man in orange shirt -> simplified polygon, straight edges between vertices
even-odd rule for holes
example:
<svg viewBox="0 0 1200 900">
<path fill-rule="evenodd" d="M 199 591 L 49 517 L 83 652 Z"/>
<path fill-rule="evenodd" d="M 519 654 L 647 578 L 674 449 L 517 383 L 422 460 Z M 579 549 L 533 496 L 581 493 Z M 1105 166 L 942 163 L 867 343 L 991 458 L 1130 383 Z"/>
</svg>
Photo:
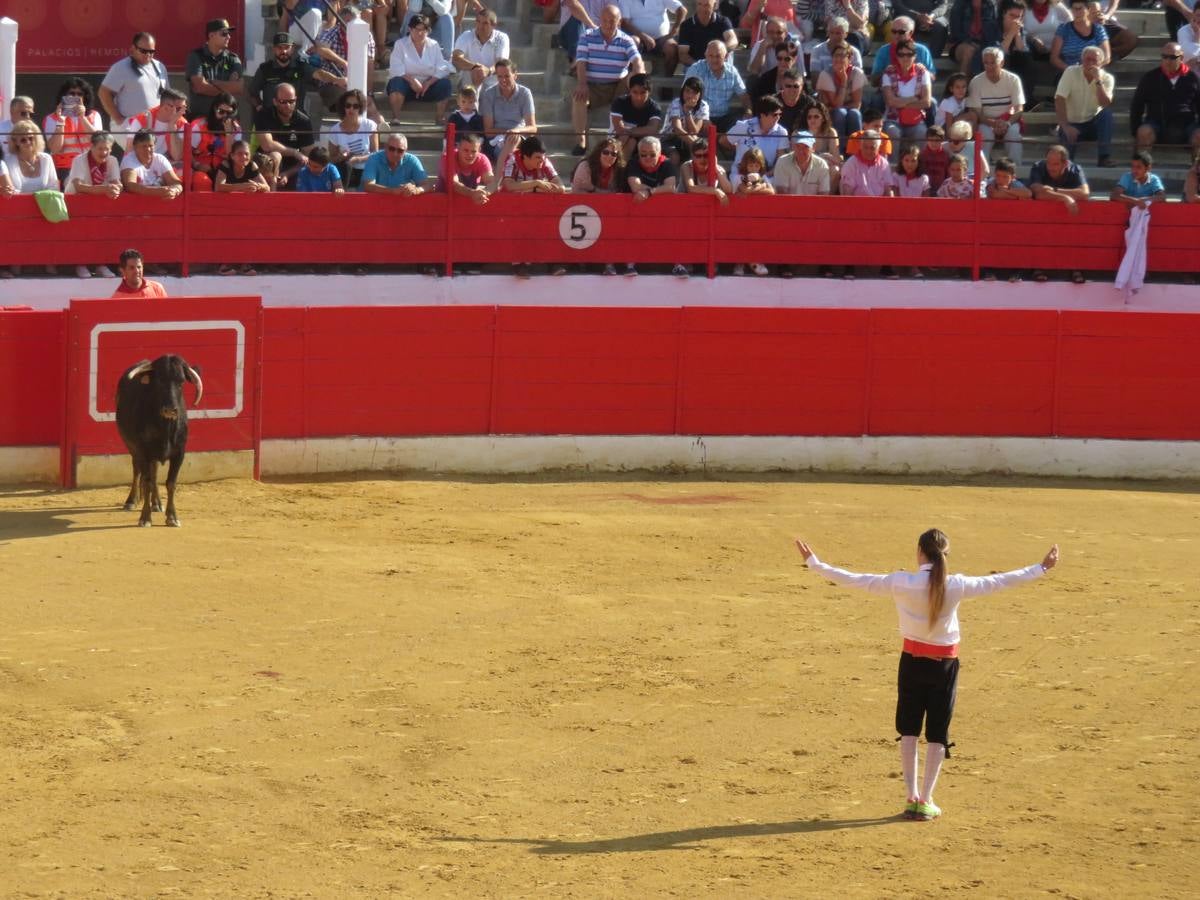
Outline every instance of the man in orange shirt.
<svg viewBox="0 0 1200 900">
<path fill-rule="evenodd" d="M 114 292 L 113 298 L 167 298 L 167 293 L 162 283 L 144 279 L 144 261 L 141 253 L 135 249 L 127 249 L 119 255 L 119 270 L 122 280 Z"/>
</svg>

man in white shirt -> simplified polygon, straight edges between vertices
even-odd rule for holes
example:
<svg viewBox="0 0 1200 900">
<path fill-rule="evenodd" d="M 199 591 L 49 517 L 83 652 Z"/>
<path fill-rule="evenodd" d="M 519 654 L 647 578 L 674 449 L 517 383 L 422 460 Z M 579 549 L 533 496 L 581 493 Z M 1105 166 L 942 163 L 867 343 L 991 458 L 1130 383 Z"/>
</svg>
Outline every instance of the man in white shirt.
<svg viewBox="0 0 1200 900">
<path fill-rule="evenodd" d="M 679 62 L 677 38 L 680 24 L 688 14 L 681 0 L 620 0 L 621 20 L 621 29 L 634 38 L 643 57 L 651 55 L 662 55 L 668 71 L 673 71 Z"/>
<path fill-rule="evenodd" d="M 776 164 L 772 183 L 779 195 L 813 196 L 830 194 L 830 175 L 828 163 L 813 152 L 816 137 L 807 131 L 797 131 L 791 137 L 792 153 L 781 156 Z"/>
<path fill-rule="evenodd" d="M 109 118 L 114 134 L 125 130 L 126 120 L 145 113 L 159 105 L 160 92 L 170 86 L 168 74 L 164 65 L 156 60 L 156 44 L 154 36 L 146 31 L 133 35 L 129 55 L 110 67 L 98 89 L 98 100 Z"/>
<path fill-rule="evenodd" d="M 970 81 L 966 103 L 967 109 L 984 143 L 983 150 L 984 156 L 989 158 L 993 141 L 999 139 L 1005 142 L 1006 154 L 1019 165 L 1022 158 L 1022 143 L 1020 123 L 1025 103 L 1025 98 L 1021 81 L 1017 75 L 1004 69 L 1004 52 L 998 47 L 987 47 L 982 52 L 984 71 Z"/>
<path fill-rule="evenodd" d="M 475 17 L 476 27 L 460 35 L 454 46 L 451 62 L 460 73 L 459 86 L 473 85 L 479 92 L 496 84 L 495 65 L 497 60 L 510 58 L 510 40 L 508 35 L 496 28 L 497 16 L 493 10 L 480 8 Z"/>
<path fill-rule="evenodd" d="M 141 130 L 134 136 L 133 152 L 126 154 L 121 163 L 121 176 L 123 188 L 128 193 L 160 197 L 164 199 L 174 199 L 182 193 L 182 181 L 166 157 L 154 151 L 154 136 L 149 130 Z"/>
</svg>

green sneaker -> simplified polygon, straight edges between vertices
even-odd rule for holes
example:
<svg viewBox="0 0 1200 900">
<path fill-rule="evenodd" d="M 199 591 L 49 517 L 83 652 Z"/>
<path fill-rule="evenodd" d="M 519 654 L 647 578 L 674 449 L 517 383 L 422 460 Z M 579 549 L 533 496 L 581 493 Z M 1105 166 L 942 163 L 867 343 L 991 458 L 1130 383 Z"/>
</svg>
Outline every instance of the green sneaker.
<svg viewBox="0 0 1200 900">
<path fill-rule="evenodd" d="M 909 819 L 913 819 L 917 818 L 919 803 L 919 801 L 910 801 L 905 807 L 903 813 L 904 818 Z"/>
<path fill-rule="evenodd" d="M 939 817 L 942 813 L 941 809 L 932 802 L 924 802 L 916 804 L 915 817 L 918 821 L 930 821 Z"/>
</svg>

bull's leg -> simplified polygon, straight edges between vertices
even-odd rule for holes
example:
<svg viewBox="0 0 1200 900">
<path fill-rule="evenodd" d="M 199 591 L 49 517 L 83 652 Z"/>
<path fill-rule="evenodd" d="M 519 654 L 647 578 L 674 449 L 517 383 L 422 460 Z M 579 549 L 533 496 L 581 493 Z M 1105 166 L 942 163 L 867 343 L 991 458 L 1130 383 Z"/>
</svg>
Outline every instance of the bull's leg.
<svg viewBox="0 0 1200 900">
<path fill-rule="evenodd" d="M 160 496 L 157 479 L 158 469 L 158 463 L 155 459 L 148 462 L 150 474 L 150 483 L 152 490 L 152 510 L 155 512 L 162 512 L 163 508 Z"/>
<path fill-rule="evenodd" d="M 175 504 L 175 497 L 177 476 L 182 464 L 184 453 L 181 449 L 177 454 L 170 459 L 166 482 L 167 492 L 166 525 L 173 527 L 179 527 L 181 523 L 176 513 Z"/>
<path fill-rule="evenodd" d="M 131 456 L 132 474 L 131 487 L 123 508 L 127 511 L 133 511 L 136 507 L 136 502 L 138 498 L 138 491 L 140 478 L 137 459 Z"/>
<path fill-rule="evenodd" d="M 152 462 L 145 462 L 140 470 L 141 487 L 143 503 L 141 514 L 138 523 L 140 527 L 151 527 L 151 509 L 153 490 L 153 480 L 155 476 L 154 469 L 156 465 Z"/>
</svg>

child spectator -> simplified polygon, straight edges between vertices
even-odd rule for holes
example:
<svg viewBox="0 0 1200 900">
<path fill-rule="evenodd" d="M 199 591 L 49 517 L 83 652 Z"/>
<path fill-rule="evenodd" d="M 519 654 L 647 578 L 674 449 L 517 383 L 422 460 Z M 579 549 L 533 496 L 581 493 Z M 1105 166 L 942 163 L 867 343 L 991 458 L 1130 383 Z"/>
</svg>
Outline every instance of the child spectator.
<svg viewBox="0 0 1200 900">
<path fill-rule="evenodd" d="M 238 140 L 233 143 L 228 157 L 221 165 L 217 172 L 214 189 L 218 193 L 247 193 L 270 192 L 270 188 L 258 166 L 252 160 L 248 143 L 243 140 Z M 252 276 L 259 274 L 249 262 L 238 267 L 223 263 L 218 268 L 218 274 L 226 276 L 237 274 Z"/>
<path fill-rule="evenodd" d="M 738 176 L 735 192 L 738 197 L 775 195 L 775 190 L 768 178 L 766 163 L 763 152 L 755 146 L 744 153 L 737 168 Z M 750 268 L 754 275 L 762 277 L 770 274 L 767 266 L 758 262 L 752 262 Z M 742 263 L 737 263 L 732 271 L 735 276 L 745 275 L 746 267 Z"/>
<path fill-rule="evenodd" d="M 948 77 L 944 90 L 943 97 L 937 108 L 935 116 L 935 124 L 946 130 L 966 112 L 966 100 L 969 83 L 968 75 L 957 71 Z"/>
<path fill-rule="evenodd" d="M 482 138 L 478 134 L 464 133 L 456 136 L 456 150 L 449 160 L 449 167 L 443 164 L 437 190 L 466 197 L 478 205 L 486 204 L 489 199 L 489 191 L 493 177 L 493 171 L 490 161 L 481 151 Z"/>
<path fill-rule="evenodd" d="M 297 173 L 296 192 L 312 192 L 342 194 L 346 191 L 338 168 L 331 163 L 328 148 L 317 146 L 309 153 L 307 164 Z"/>
<path fill-rule="evenodd" d="M 706 131 L 710 116 L 709 104 L 703 99 L 704 85 L 698 77 L 689 77 L 684 80 L 679 95 L 669 104 L 663 123 L 663 146 L 669 150 L 673 163 L 685 162 L 691 158 L 696 146 Z"/>
<path fill-rule="evenodd" d="M 544 145 L 540 137 L 530 134 L 523 137 L 517 146 L 516 151 L 507 158 L 499 188 L 505 192 L 523 193 L 564 193 L 565 189 L 552 163 L 547 157 Z M 530 278 L 530 264 L 526 262 L 514 262 L 514 274 L 519 278 Z M 566 273 L 566 267 L 560 264 L 553 264 L 550 270 L 552 275 L 562 275 Z"/>
<path fill-rule="evenodd" d="M 1009 158 L 1003 157 L 995 161 L 994 174 L 985 187 L 986 196 L 990 199 L 1028 200 L 1032 198 L 1032 191 L 1016 178 L 1016 164 Z M 1007 272 L 1008 283 L 1019 283 L 1023 278 L 1021 269 L 1014 269 Z M 1004 274 L 1003 270 L 996 271 L 984 270 L 983 278 L 990 281 L 995 280 L 998 274 Z"/>
<path fill-rule="evenodd" d="M 880 139 L 879 154 L 885 157 L 890 157 L 892 152 L 892 141 L 883 128 L 884 112 L 873 108 L 865 111 L 862 117 L 862 129 L 851 134 L 846 144 L 845 156 L 848 158 L 859 154 L 861 146 L 861 140 L 866 132 L 878 132 Z"/>
<path fill-rule="evenodd" d="M 484 119 L 477 109 L 478 96 L 475 88 L 469 84 L 460 88 L 457 97 L 457 109 L 448 116 L 446 124 L 454 124 L 456 135 L 469 134 L 477 134 L 482 140 L 484 136 Z"/>
<path fill-rule="evenodd" d="M 976 158 L 975 145 L 971 143 L 973 135 L 973 129 L 969 122 L 959 120 L 950 127 L 948 134 L 949 139 L 947 149 L 950 155 L 961 154 L 966 159 L 966 180 L 973 182 L 975 176 Z M 986 179 L 990 171 L 989 163 L 986 157 L 981 155 L 979 159 L 981 166 L 980 176 L 982 181 Z"/>
<path fill-rule="evenodd" d="M 929 179 L 927 175 L 920 172 L 920 158 L 918 148 L 914 145 L 907 145 L 901 148 L 899 161 L 895 168 L 893 179 L 893 196 L 908 198 L 925 197 L 930 195 Z"/>
<path fill-rule="evenodd" d="M 253 162 L 258 168 L 270 191 L 274 192 L 282 189 L 288 180 L 287 176 L 281 176 L 279 166 L 274 155 L 261 152 L 253 154 Z"/>
<path fill-rule="evenodd" d="M 1165 201 L 1165 189 L 1160 177 L 1151 172 L 1153 160 L 1148 151 L 1136 151 L 1132 156 L 1129 172 L 1123 174 L 1118 183 L 1111 191 L 1111 199 L 1125 203 L 1131 208 L 1147 209 L 1151 201 Z"/>
<path fill-rule="evenodd" d="M 1183 202 L 1190 203 L 1195 203 L 1200 202 L 1200 151 L 1196 151 L 1193 156 L 1192 163 L 1185 178 L 1183 198 Z"/>
<path fill-rule="evenodd" d="M 971 199 L 972 193 L 972 183 L 967 176 L 967 160 L 963 155 L 955 153 L 951 156 L 948 169 L 948 178 L 940 185 L 936 197 L 952 199 Z"/>
<path fill-rule="evenodd" d="M 920 154 L 920 171 L 928 177 L 931 194 L 936 192 L 945 179 L 948 168 L 950 155 L 944 144 L 945 133 L 942 127 L 937 124 L 929 128 L 926 135 L 926 143 Z"/>
</svg>

